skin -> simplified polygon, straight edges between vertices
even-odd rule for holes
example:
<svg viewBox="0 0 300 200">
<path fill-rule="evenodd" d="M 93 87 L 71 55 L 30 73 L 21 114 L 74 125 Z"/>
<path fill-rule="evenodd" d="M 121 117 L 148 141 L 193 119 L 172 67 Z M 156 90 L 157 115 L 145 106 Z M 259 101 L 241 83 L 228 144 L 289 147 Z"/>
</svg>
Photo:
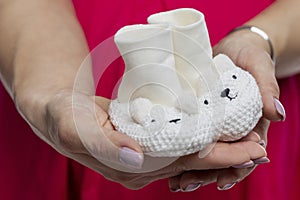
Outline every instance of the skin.
<svg viewBox="0 0 300 200">
<path fill-rule="evenodd" d="M 267 138 L 267 132 L 270 122 L 268 121 L 277 121 L 281 118 L 276 111 L 273 101 L 274 98 L 279 98 L 279 88 L 275 77 L 283 77 L 297 73 L 300 69 L 294 65 L 291 67 L 286 67 L 296 59 L 300 54 L 300 40 L 297 36 L 300 32 L 300 27 L 295 25 L 300 18 L 300 14 L 298 10 L 300 5 L 300 1 L 294 0 L 283 0 L 277 1 L 257 16 L 245 23 L 245 25 L 253 25 L 259 27 L 267 33 L 273 43 L 276 59 L 276 66 L 269 56 L 270 50 L 267 42 L 257 35 L 246 30 L 237 32 L 230 34 L 218 43 L 214 48 L 214 54 L 223 53 L 229 56 L 234 62 L 238 66 L 250 72 L 257 80 L 263 99 L 263 110 L 264 116 L 257 125 L 254 131 L 259 134 L 262 139 L 266 142 Z M 245 169 L 226 169 L 211 171 L 200 171 L 186 172 L 170 179 L 169 184 L 171 188 L 178 188 L 185 189 L 189 184 L 196 183 L 201 183 L 204 185 L 217 181 L 218 187 L 223 187 L 227 184 L 238 182 L 245 178 L 256 166 Z"/>
<path fill-rule="evenodd" d="M 275 69 L 270 59 L 265 41 L 254 35 L 244 32 L 239 32 L 226 37 L 215 49 L 215 53 L 225 52 L 240 66 L 246 69 L 254 75 L 258 82 L 263 95 L 265 119 L 261 120 L 256 129 L 245 138 L 234 143 L 228 143 L 218 142 L 206 157 L 199 159 L 198 153 L 183 157 L 163 169 L 145 173 L 130 173 L 116 170 L 103 164 L 93 156 L 107 160 L 113 163 L 119 163 L 119 151 L 121 147 L 128 147 L 142 155 L 141 148 L 135 141 L 123 134 L 115 131 L 108 118 L 107 110 L 110 100 L 94 96 L 94 89 L 91 67 L 86 69 L 81 77 L 81 87 L 73 92 L 73 86 L 79 67 L 89 52 L 83 32 L 76 18 L 71 1 L 67 0 L 28 0 L 25 4 L 18 0 L 0 0 L 0 65 L 1 79 L 20 113 L 39 137 L 59 152 L 98 172 L 108 179 L 118 182 L 128 188 L 137 189 L 159 179 L 170 178 L 170 187 L 183 189 L 188 185 L 200 180 L 204 184 L 215 182 L 221 187 L 236 180 L 241 180 L 250 173 L 252 169 L 232 169 L 232 165 L 240 164 L 266 156 L 266 151 L 258 142 L 262 139 L 266 140 L 266 135 L 269 123 L 267 119 L 278 120 L 282 117 L 276 112 L 272 98 L 280 96 L 275 77 Z M 283 55 L 288 44 L 287 38 L 297 35 L 286 35 L 286 33 L 271 36 L 278 56 Z M 261 56 L 252 56 L 256 59 L 251 61 L 251 54 L 240 53 L 247 50 L 251 51 L 258 50 L 256 54 Z M 76 124 L 72 116 L 80 112 L 80 117 Z M 79 135 L 77 129 L 83 127 L 84 135 Z M 295 1 L 286 1 L 281 4 L 299 3 Z M 82 137 L 90 141 L 84 144 L 82 142 Z M 260 28 L 265 28 L 263 25 L 270 23 L 267 19 Z M 77 99 L 76 106 L 71 102 Z M 93 155 L 86 149 L 92 149 Z M 236 45 L 237 50 L 230 47 Z M 267 77 L 261 77 L 261 72 Z M 269 33 L 271 29 L 264 29 Z M 296 28 L 292 25 L 289 29 Z M 243 44 L 240 48 L 237 44 Z M 285 42 L 281 42 L 283 37 Z M 292 43 L 296 49 L 296 44 Z"/>
</svg>

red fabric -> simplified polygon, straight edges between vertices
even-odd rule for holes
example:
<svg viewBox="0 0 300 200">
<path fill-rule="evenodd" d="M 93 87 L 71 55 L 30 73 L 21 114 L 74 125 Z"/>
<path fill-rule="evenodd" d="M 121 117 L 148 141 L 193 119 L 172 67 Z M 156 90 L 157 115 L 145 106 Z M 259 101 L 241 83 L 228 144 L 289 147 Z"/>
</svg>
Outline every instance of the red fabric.
<svg viewBox="0 0 300 200">
<path fill-rule="evenodd" d="M 259 166 L 248 178 L 229 191 L 223 192 L 217 191 L 215 184 L 200 189 L 192 193 L 169 193 L 166 179 L 156 182 L 138 191 L 130 191 L 116 183 L 105 180 L 102 176 L 62 156 L 35 136 L 28 126 L 17 113 L 12 102 L 2 87 L 0 87 L 0 156 L 1 160 L 0 171 L 0 199 L 9 200 L 23 199 L 28 200 L 63 200 L 70 199 L 75 200 L 80 199 L 84 200 L 105 199 L 141 199 L 145 200 L 160 199 L 192 199 L 271 200 L 299 199 L 299 187 L 300 171 L 298 166 L 300 161 L 300 128 L 299 124 L 300 112 L 300 75 L 280 81 L 281 93 L 281 102 L 286 106 L 287 118 L 284 123 L 272 123 L 269 133 L 268 152 L 271 163 Z M 128 24 L 145 23 L 148 15 L 157 12 L 182 7 L 192 7 L 204 12 L 213 45 L 217 42 L 229 31 L 257 14 L 271 3 L 271 0 L 263 0 L 245 1 L 235 0 L 221 1 L 213 0 L 209 1 L 201 0 L 153 0 L 149 1 L 133 0 L 126 1 L 118 0 L 105 1 L 93 0 L 73 0 L 79 20 L 85 32 L 91 50 L 101 42 L 110 37 L 121 27 Z M 97 94 L 110 97 L 115 83 L 122 74 L 122 63 L 119 58 L 105 73 L 98 85 Z"/>
</svg>

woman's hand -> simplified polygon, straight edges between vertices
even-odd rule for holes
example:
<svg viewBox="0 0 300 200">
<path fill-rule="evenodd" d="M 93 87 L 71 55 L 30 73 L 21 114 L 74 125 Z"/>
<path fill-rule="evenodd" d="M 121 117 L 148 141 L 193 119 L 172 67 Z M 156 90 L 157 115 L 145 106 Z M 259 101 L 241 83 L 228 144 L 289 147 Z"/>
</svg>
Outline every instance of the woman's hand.
<svg viewBox="0 0 300 200">
<path fill-rule="evenodd" d="M 139 168 L 148 166 L 143 166 L 143 154 L 138 144 L 133 140 L 124 134 L 115 131 L 110 121 L 106 112 L 110 101 L 101 97 L 93 97 L 78 93 L 62 92 L 53 96 L 46 105 L 47 110 L 44 115 L 47 126 L 48 132 L 46 136 L 46 141 L 58 151 L 64 155 L 69 157 L 96 171 L 109 179 L 120 183 L 126 187 L 133 189 L 137 189 L 157 180 L 174 176 L 190 170 L 199 170 L 227 168 L 233 165 L 235 165 L 266 156 L 265 150 L 259 144 L 260 136 L 253 134 L 248 140 L 237 144 L 217 143 L 205 158 L 199 158 L 197 153 L 180 158 L 168 166 L 158 169 L 148 170 L 148 172 L 135 173 Z M 118 169 L 123 166 L 124 171 Z"/>
<path fill-rule="evenodd" d="M 143 163 L 144 157 L 138 144 L 128 137 L 114 130 L 110 123 L 106 112 L 109 101 L 94 97 L 93 79 L 91 67 L 84 72 L 83 78 L 80 82 L 80 88 L 73 91 L 73 86 L 81 63 L 88 53 L 87 45 L 81 28 L 78 22 L 70 1 L 52 0 L 31 0 L 24 4 L 19 1 L 13 1 L 5 0 L 1 6 L 0 29 L 7 30 L 0 38 L 0 45 L 1 77 L 21 114 L 30 125 L 36 134 L 59 152 L 93 169 L 107 178 L 120 183 L 129 188 L 137 189 L 159 179 L 175 176 L 184 172 L 192 170 L 221 169 L 266 156 L 265 150 L 257 143 L 259 137 L 252 141 L 247 141 L 230 145 L 223 143 L 217 143 L 207 157 L 200 159 L 197 153 L 179 159 L 168 166 L 145 173 L 136 173 L 126 172 L 114 169 L 119 167 L 130 168 L 139 168 Z"/>
<path fill-rule="evenodd" d="M 231 143 L 224 143 L 228 145 L 240 145 L 244 142 L 250 140 L 258 142 L 265 147 L 267 138 L 267 131 L 270 123 L 269 120 L 276 121 L 285 119 L 285 113 L 284 108 L 279 101 L 279 88 L 275 76 L 275 65 L 271 59 L 269 53 L 269 47 L 266 41 L 256 34 L 246 30 L 242 30 L 228 35 L 214 47 L 214 55 L 221 53 L 228 55 L 236 65 L 244 69 L 252 74 L 256 80 L 260 89 L 262 95 L 263 105 L 263 117 L 251 133 L 246 137 L 239 141 Z M 199 187 L 216 181 L 219 189 L 229 189 L 250 174 L 258 164 L 269 162 L 268 158 L 264 157 L 259 159 L 252 159 L 233 167 L 240 168 L 238 169 L 232 168 L 212 170 L 196 171 L 189 171 L 174 177 L 169 180 L 169 185 L 172 190 L 180 189 L 184 191 L 192 191 Z M 259 135 L 259 139 L 251 137 L 254 133 Z"/>
<path fill-rule="evenodd" d="M 94 162 L 96 159 L 111 162 L 111 165 L 123 165 L 130 168 L 137 169 L 141 168 L 143 161 L 143 155 L 139 144 L 129 137 L 114 130 L 114 129 L 108 118 L 108 114 L 106 112 L 110 101 L 104 98 L 90 96 L 77 92 L 62 92 L 53 96 L 46 105 L 46 111 L 44 116 L 48 131 L 47 134 L 42 134 L 46 137 L 46 141 L 58 151 L 63 154 L 78 161 L 99 172 L 101 172 L 99 166 L 103 165 L 99 162 Z"/>
<path fill-rule="evenodd" d="M 276 80 L 275 73 L 275 63 L 272 61 L 268 52 L 270 51 L 268 44 L 263 38 L 255 33 L 253 33 L 248 30 L 239 30 L 241 31 L 234 32 L 230 34 L 217 44 L 214 48 L 214 55 L 221 53 L 228 55 L 233 61 L 236 65 L 251 73 L 256 80 L 260 90 L 262 96 L 263 106 L 263 116 L 272 121 L 285 120 L 285 114 L 284 109 L 279 100 L 279 88 Z"/>
<path fill-rule="evenodd" d="M 211 158 L 217 161 L 219 155 L 223 156 L 224 160 L 230 160 L 239 159 L 239 156 L 244 156 L 244 160 L 235 162 L 236 164 L 226 165 L 221 169 L 211 168 L 207 168 L 207 170 L 190 170 L 173 177 L 169 179 L 169 186 L 171 191 L 179 191 L 190 192 L 195 190 L 203 186 L 216 182 L 219 190 L 227 190 L 233 187 L 237 183 L 241 181 L 251 173 L 255 168 L 257 164 L 261 164 L 268 163 L 269 160 L 265 151 L 266 139 L 267 132 L 269 125 L 269 120 L 262 118 L 252 132 L 251 132 L 245 137 L 238 141 L 230 143 L 217 142 L 216 147 L 203 159 Z M 264 156 L 254 156 L 257 151 L 263 149 L 264 151 Z M 250 153 L 252 156 L 248 157 L 246 153 Z"/>
</svg>

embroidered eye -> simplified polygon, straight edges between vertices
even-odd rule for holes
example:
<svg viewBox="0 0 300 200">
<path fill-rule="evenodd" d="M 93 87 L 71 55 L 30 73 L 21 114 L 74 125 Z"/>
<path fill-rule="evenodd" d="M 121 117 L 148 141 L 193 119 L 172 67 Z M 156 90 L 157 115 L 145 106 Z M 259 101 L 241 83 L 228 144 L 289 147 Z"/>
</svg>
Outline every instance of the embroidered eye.
<svg viewBox="0 0 300 200">
<path fill-rule="evenodd" d="M 204 100 L 204 104 L 207 105 L 210 103 L 206 100 Z"/>
<path fill-rule="evenodd" d="M 182 119 L 172 119 L 174 120 L 170 120 L 169 123 L 173 123 L 177 124 L 177 122 L 178 122 Z"/>
<path fill-rule="evenodd" d="M 233 80 L 234 79 L 237 79 L 237 76 L 236 75 L 232 75 Z"/>
<path fill-rule="evenodd" d="M 152 119 L 151 121 L 152 123 L 155 122 L 155 119 Z"/>
</svg>

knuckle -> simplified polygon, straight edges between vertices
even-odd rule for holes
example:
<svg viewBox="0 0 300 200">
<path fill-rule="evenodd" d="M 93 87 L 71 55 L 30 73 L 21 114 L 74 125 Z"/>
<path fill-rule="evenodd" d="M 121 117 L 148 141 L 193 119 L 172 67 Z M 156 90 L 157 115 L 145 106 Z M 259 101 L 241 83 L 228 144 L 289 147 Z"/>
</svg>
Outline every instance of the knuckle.
<svg viewBox="0 0 300 200">
<path fill-rule="evenodd" d="M 52 128 L 49 133 L 51 136 L 52 140 L 56 147 L 57 147 L 65 152 L 72 153 L 80 152 L 80 147 L 82 146 L 81 142 L 77 137 L 77 133 L 76 135 L 71 124 L 62 119 L 61 119 L 55 123 L 57 124 L 55 125 L 53 125 Z"/>
<path fill-rule="evenodd" d="M 255 168 L 257 166 L 255 166 L 248 168 L 244 169 L 240 169 L 234 170 L 233 175 L 233 179 L 240 182 L 242 180 L 248 176 Z"/>
<path fill-rule="evenodd" d="M 175 162 L 173 167 L 172 168 L 173 173 L 175 174 L 179 174 L 185 171 L 187 171 L 191 168 L 188 165 L 187 159 L 189 158 L 187 157 L 183 159 L 180 159 L 176 162 Z"/>
<path fill-rule="evenodd" d="M 72 137 L 66 125 L 58 125 L 58 128 L 56 136 L 53 137 L 55 137 L 56 145 L 57 145 L 65 150 L 69 152 L 73 150 L 73 144 L 72 146 L 73 140 L 72 142 Z"/>
<path fill-rule="evenodd" d="M 275 96 L 276 94 L 276 97 L 279 97 L 280 90 L 277 82 L 275 78 L 274 79 L 272 82 L 271 81 L 269 86 L 270 88 L 270 89 Z"/>
<path fill-rule="evenodd" d="M 257 52 L 257 49 L 255 48 L 243 47 L 245 48 L 241 48 L 238 52 L 235 59 L 237 65 L 238 65 L 243 68 L 248 67 L 246 66 L 251 65 L 254 64 L 250 62 L 254 62 L 252 61 L 257 60 L 258 57 L 253 58 L 254 54 L 255 56 Z"/>
<path fill-rule="evenodd" d="M 247 54 L 248 50 L 244 48 L 243 48 L 239 50 L 237 55 L 235 59 L 235 63 L 239 66 L 241 67 L 245 66 L 245 59 L 244 57 L 249 54 Z"/>
<path fill-rule="evenodd" d="M 259 133 L 255 132 L 256 131 L 251 131 L 247 136 L 242 139 L 242 141 L 252 141 L 257 142 L 261 139 Z"/>
<path fill-rule="evenodd" d="M 247 147 L 246 151 L 248 155 L 248 156 L 247 160 L 254 158 L 258 158 L 266 155 L 266 152 L 264 148 L 260 145 L 254 142 L 247 142 Z"/>
<path fill-rule="evenodd" d="M 212 149 L 211 150 L 207 155 L 205 158 L 206 161 L 215 167 L 222 165 L 224 165 L 223 160 L 224 159 L 220 159 L 220 149 L 221 151 L 223 150 L 217 147 L 216 147 Z"/>
<path fill-rule="evenodd" d="M 263 119 L 260 119 L 259 123 L 256 125 L 255 130 L 259 135 L 260 133 L 261 138 L 264 139 L 265 139 L 267 133 L 269 128 L 270 122 L 271 121 L 264 119 L 266 118 L 261 118 Z"/>
<path fill-rule="evenodd" d="M 65 102 L 63 101 L 62 101 L 60 95 L 55 95 L 57 96 L 53 97 L 51 101 L 49 101 L 46 107 L 46 113 L 47 131 L 51 141 L 56 147 L 61 148 L 62 148 L 67 151 L 72 149 L 71 148 L 71 137 L 69 121 L 68 122 L 67 118 L 64 113 L 70 112 L 65 109 L 69 109 L 64 103 L 63 106 L 66 112 L 62 113 L 61 110 L 61 104 L 57 102 Z"/>
<path fill-rule="evenodd" d="M 276 97 L 279 95 L 280 91 L 279 86 L 276 80 L 275 76 L 273 76 L 266 82 L 265 83 L 265 84 L 261 86 L 265 89 L 264 90 L 263 92 L 270 92 L 274 95 L 276 95 Z"/>
</svg>

